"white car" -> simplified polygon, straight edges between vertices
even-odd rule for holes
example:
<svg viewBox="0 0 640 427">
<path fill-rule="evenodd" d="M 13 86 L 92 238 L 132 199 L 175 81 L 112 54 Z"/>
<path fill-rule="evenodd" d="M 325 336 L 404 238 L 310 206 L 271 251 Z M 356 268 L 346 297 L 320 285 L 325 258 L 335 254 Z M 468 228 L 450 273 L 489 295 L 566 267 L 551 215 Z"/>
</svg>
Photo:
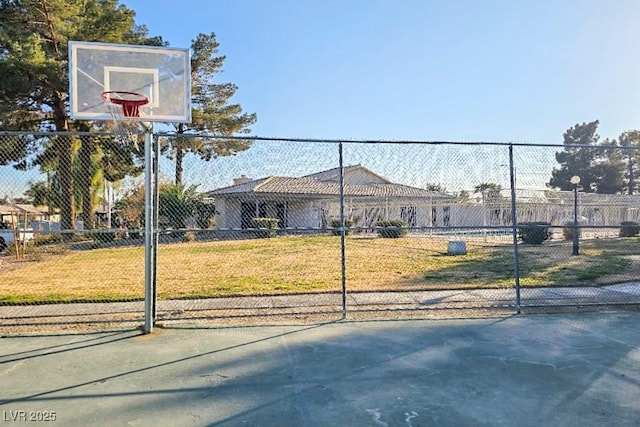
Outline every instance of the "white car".
<svg viewBox="0 0 640 427">
<path fill-rule="evenodd" d="M 19 242 L 28 241 L 33 240 L 34 236 L 33 230 L 29 227 L 22 227 L 15 230 L 9 225 L 5 223 L 0 223 L 0 252 L 5 250 L 7 246 L 14 243 L 16 236 Z"/>
</svg>

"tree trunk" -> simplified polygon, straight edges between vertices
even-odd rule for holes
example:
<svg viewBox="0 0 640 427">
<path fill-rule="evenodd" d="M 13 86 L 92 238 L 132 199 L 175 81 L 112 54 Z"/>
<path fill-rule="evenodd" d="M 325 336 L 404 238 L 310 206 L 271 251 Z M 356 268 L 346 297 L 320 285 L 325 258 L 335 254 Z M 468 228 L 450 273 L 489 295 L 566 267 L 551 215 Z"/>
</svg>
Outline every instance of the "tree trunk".
<svg viewBox="0 0 640 427">
<path fill-rule="evenodd" d="M 60 188 L 60 202 L 61 230 L 67 231 L 75 229 L 74 212 L 75 199 L 74 196 L 74 181 L 72 169 L 72 157 L 71 138 L 67 136 L 58 137 L 58 161 Z"/>
<path fill-rule="evenodd" d="M 175 180 L 175 184 L 178 185 L 182 184 L 183 176 L 183 164 L 184 152 L 182 146 L 182 142 L 179 136 L 177 142 L 175 149 L 176 149 L 176 153 Z M 181 135 L 184 133 L 184 124 L 180 123 L 178 126 L 178 134 Z"/>
<path fill-rule="evenodd" d="M 47 208 L 48 218 L 49 220 L 54 213 L 54 207 L 52 204 L 52 192 L 51 173 L 48 169 L 46 173 L 47 179 L 46 183 L 47 197 Z"/>
<path fill-rule="evenodd" d="M 60 185 L 60 204 L 61 230 L 66 231 L 75 230 L 75 211 L 74 182 L 72 162 L 72 138 L 68 136 L 59 136 L 57 139 L 58 169 Z M 53 113 L 55 125 L 58 132 L 68 132 L 69 126 L 62 94 L 59 94 L 58 98 L 53 106 Z M 70 234 L 63 234 L 63 238 L 70 238 L 73 236 Z"/>
<path fill-rule="evenodd" d="M 93 170 L 91 156 L 94 150 L 92 138 L 88 136 L 81 136 L 81 147 L 79 153 L 80 169 L 79 184 L 82 196 L 82 215 L 84 227 L 86 229 L 94 229 L 93 210 L 93 197 L 92 178 Z"/>
<path fill-rule="evenodd" d="M 183 164 L 182 166 L 184 154 L 182 148 L 177 148 L 176 151 L 176 158 L 175 179 L 175 183 L 178 185 L 182 184 L 183 174 Z"/>
</svg>

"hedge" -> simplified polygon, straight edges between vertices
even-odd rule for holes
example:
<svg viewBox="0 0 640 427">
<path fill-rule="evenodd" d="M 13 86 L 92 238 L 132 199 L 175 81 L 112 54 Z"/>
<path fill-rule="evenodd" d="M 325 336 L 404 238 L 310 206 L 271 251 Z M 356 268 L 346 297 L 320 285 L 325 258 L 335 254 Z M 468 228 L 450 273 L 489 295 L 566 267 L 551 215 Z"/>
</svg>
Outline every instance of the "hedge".
<svg viewBox="0 0 640 427">
<path fill-rule="evenodd" d="M 636 222 L 630 221 L 621 222 L 621 226 L 619 232 L 619 237 L 637 237 L 640 233 L 640 224 Z"/>
<path fill-rule="evenodd" d="M 543 241 L 550 239 L 552 234 L 549 230 L 550 223 L 546 222 L 527 222 L 523 223 L 520 223 L 517 225 L 519 238 L 526 244 L 531 244 L 538 245 L 543 243 Z"/>
<path fill-rule="evenodd" d="M 340 235 L 341 220 L 339 219 L 332 219 L 331 222 L 332 234 L 335 235 Z M 344 220 L 345 228 L 345 235 L 351 234 L 351 227 L 353 227 L 354 223 L 354 221 L 350 219 L 346 219 Z"/>
<path fill-rule="evenodd" d="M 399 238 L 404 236 L 408 233 L 406 228 L 408 224 L 404 221 L 400 220 L 383 220 L 377 222 L 376 225 L 378 235 L 383 238 Z"/>
<path fill-rule="evenodd" d="M 96 232 L 92 235 L 94 239 L 94 240 L 98 242 L 109 243 L 114 241 L 116 237 L 116 232 L 108 230 L 101 230 Z"/>
<path fill-rule="evenodd" d="M 252 218 L 251 221 L 253 228 L 257 229 L 257 237 L 262 238 L 268 238 L 276 236 L 276 228 L 278 228 L 279 222 L 279 218 Z"/>
</svg>

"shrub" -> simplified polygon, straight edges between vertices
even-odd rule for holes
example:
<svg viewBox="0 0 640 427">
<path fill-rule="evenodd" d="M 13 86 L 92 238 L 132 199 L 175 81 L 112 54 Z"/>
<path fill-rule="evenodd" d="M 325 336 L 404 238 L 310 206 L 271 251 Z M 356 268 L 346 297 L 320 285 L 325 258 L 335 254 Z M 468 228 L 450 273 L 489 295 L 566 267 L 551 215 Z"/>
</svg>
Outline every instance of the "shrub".
<svg viewBox="0 0 640 427">
<path fill-rule="evenodd" d="M 331 221 L 332 233 L 334 235 L 340 235 L 341 220 L 339 219 L 334 219 Z M 351 228 L 354 224 L 354 221 L 350 219 L 345 218 L 344 222 L 345 226 L 345 235 L 351 234 L 352 231 Z"/>
<path fill-rule="evenodd" d="M 569 221 L 564 223 L 563 230 L 562 229 L 563 235 L 563 239 L 569 241 L 573 239 L 573 235 L 574 227 L 573 221 Z M 578 227 L 577 232 L 579 238 L 580 236 L 581 230 Z"/>
<path fill-rule="evenodd" d="M 16 249 L 15 242 L 13 242 L 5 245 L 3 250 L 5 251 L 6 255 L 13 256 L 17 255 L 16 254 Z M 21 241 L 18 245 L 17 252 L 19 255 L 24 253 L 23 252 L 24 247 L 22 242 Z M 31 250 L 34 246 L 33 247 L 32 242 L 28 242 L 26 246 L 26 250 L 24 252 L 30 254 Z M 23 256 L 19 256 L 20 258 Z M 36 259 L 36 261 L 38 260 L 40 259 Z"/>
<path fill-rule="evenodd" d="M 257 234 L 258 238 L 268 238 L 276 236 L 276 227 L 278 229 L 279 219 L 275 218 L 252 218 L 252 224 L 253 228 L 258 229 Z"/>
<path fill-rule="evenodd" d="M 196 220 L 198 227 L 204 229 L 211 228 L 215 227 L 215 205 L 206 203 L 199 199 L 195 204 L 195 208 Z"/>
<path fill-rule="evenodd" d="M 78 233 L 74 232 L 74 233 L 61 234 L 61 236 L 63 243 L 67 243 L 74 242 L 78 243 L 81 242 L 85 242 L 94 238 L 92 234 L 84 233 Z"/>
<path fill-rule="evenodd" d="M 68 246 L 60 244 L 52 245 L 41 245 L 37 244 L 33 241 L 29 241 L 24 247 L 21 243 L 19 250 L 19 253 L 23 255 L 26 260 L 37 262 L 45 260 L 46 256 L 55 255 L 63 255 L 69 252 Z M 15 246 L 12 244 L 6 247 L 6 255 L 15 256 L 16 254 Z"/>
<path fill-rule="evenodd" d="M 60 244 L 63 240 L 61 234 L 57 233 L 51 233 L 49 234 L 36 234 L 34 237 L 33 244 L 37 246 L 43 246 L 47 245 Z"/>
<path fill-rule="evenodd" d="M 180 239 L 184 240 L 184 239 L 186 232 L 187 231 L 181 230 L 170 230 L 168 234 L 171 238 L 176 239 Z"/>
<path fill-rule="evenodd" d="M 383 220 L 376 223 L 378 235 L 383 238 L 399 238 L 404 236 L 408 233 L 406 228 L 408 224 L 404 221 L 400 220 Z"/>
<path fill-rule="evenodd" d="M 545 222 L 527 222 L 518 224 L 518 236 L 524 243 L 538 245 L 543 243 L 543 241 L 547 240 L 551 237 L 551 233 L 549 229 L 551 223 Z"/>
<path fill-rule="evenodd" d="M 114 241 L 116 236 L 116 232 L 107 230 L 99 230 L 96 232 L 92 234 L 93 238 L 98 242 L 107 243 L 112 242 Z"/>
<path fill-rule="evenodd" d="M 167 218 L 171 227 L 175 229 L 182 229 L 186 228 L 186 224 L 187 218 L 193 216 L 197 205 L 202 196 L 196 190 L 198 186 L 192 185 L 188 187 L 182 184 L 162 184 L 158 191 L 158 214 Z M 182 233 L 179 237 L 183 237 Z"/>
<path fill-rule="evenodd" d="M 144 234 L 142 230 L 140 229 L 132 229 L 135 231 L 129 231 L 128 234 L 128 238 L 133 240 L 138 239 L 140 239 L 144 237 Z"/>
<path fill-rule="evenodd" d="M 640 224 L 636 222 L 630 221 L 621 222 L 621 226 L 619 232 L 619 237 L 637 237 L 640 233 Z"/>
</svg>

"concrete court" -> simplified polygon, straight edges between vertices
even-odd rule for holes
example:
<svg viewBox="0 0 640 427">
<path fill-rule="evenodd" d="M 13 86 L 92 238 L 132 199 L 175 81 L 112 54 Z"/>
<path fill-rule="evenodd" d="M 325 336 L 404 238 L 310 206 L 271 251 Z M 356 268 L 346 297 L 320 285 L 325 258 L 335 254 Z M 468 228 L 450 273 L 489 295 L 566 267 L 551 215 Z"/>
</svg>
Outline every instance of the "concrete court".
<svg viewBox="0 0 640 427">
<path fill-rule="evenodd" d="M 116 331 L 88 334 L 9 337 L 0 339 L 0 426 L 27 425 L 94 426 L 467 426 L 634 426 L 640 424 L 640 312 L 608 312 L 594 313 L 512 316 L 501 318 L 450 320 L 349 321 L 301 326 L 209 327 L 183 325 L 155 331 L 145 336 L 136 331 Z M 19 422 L 25 418 L 51 416 L 54 411 L 56 422 Z"/>
</svg>

